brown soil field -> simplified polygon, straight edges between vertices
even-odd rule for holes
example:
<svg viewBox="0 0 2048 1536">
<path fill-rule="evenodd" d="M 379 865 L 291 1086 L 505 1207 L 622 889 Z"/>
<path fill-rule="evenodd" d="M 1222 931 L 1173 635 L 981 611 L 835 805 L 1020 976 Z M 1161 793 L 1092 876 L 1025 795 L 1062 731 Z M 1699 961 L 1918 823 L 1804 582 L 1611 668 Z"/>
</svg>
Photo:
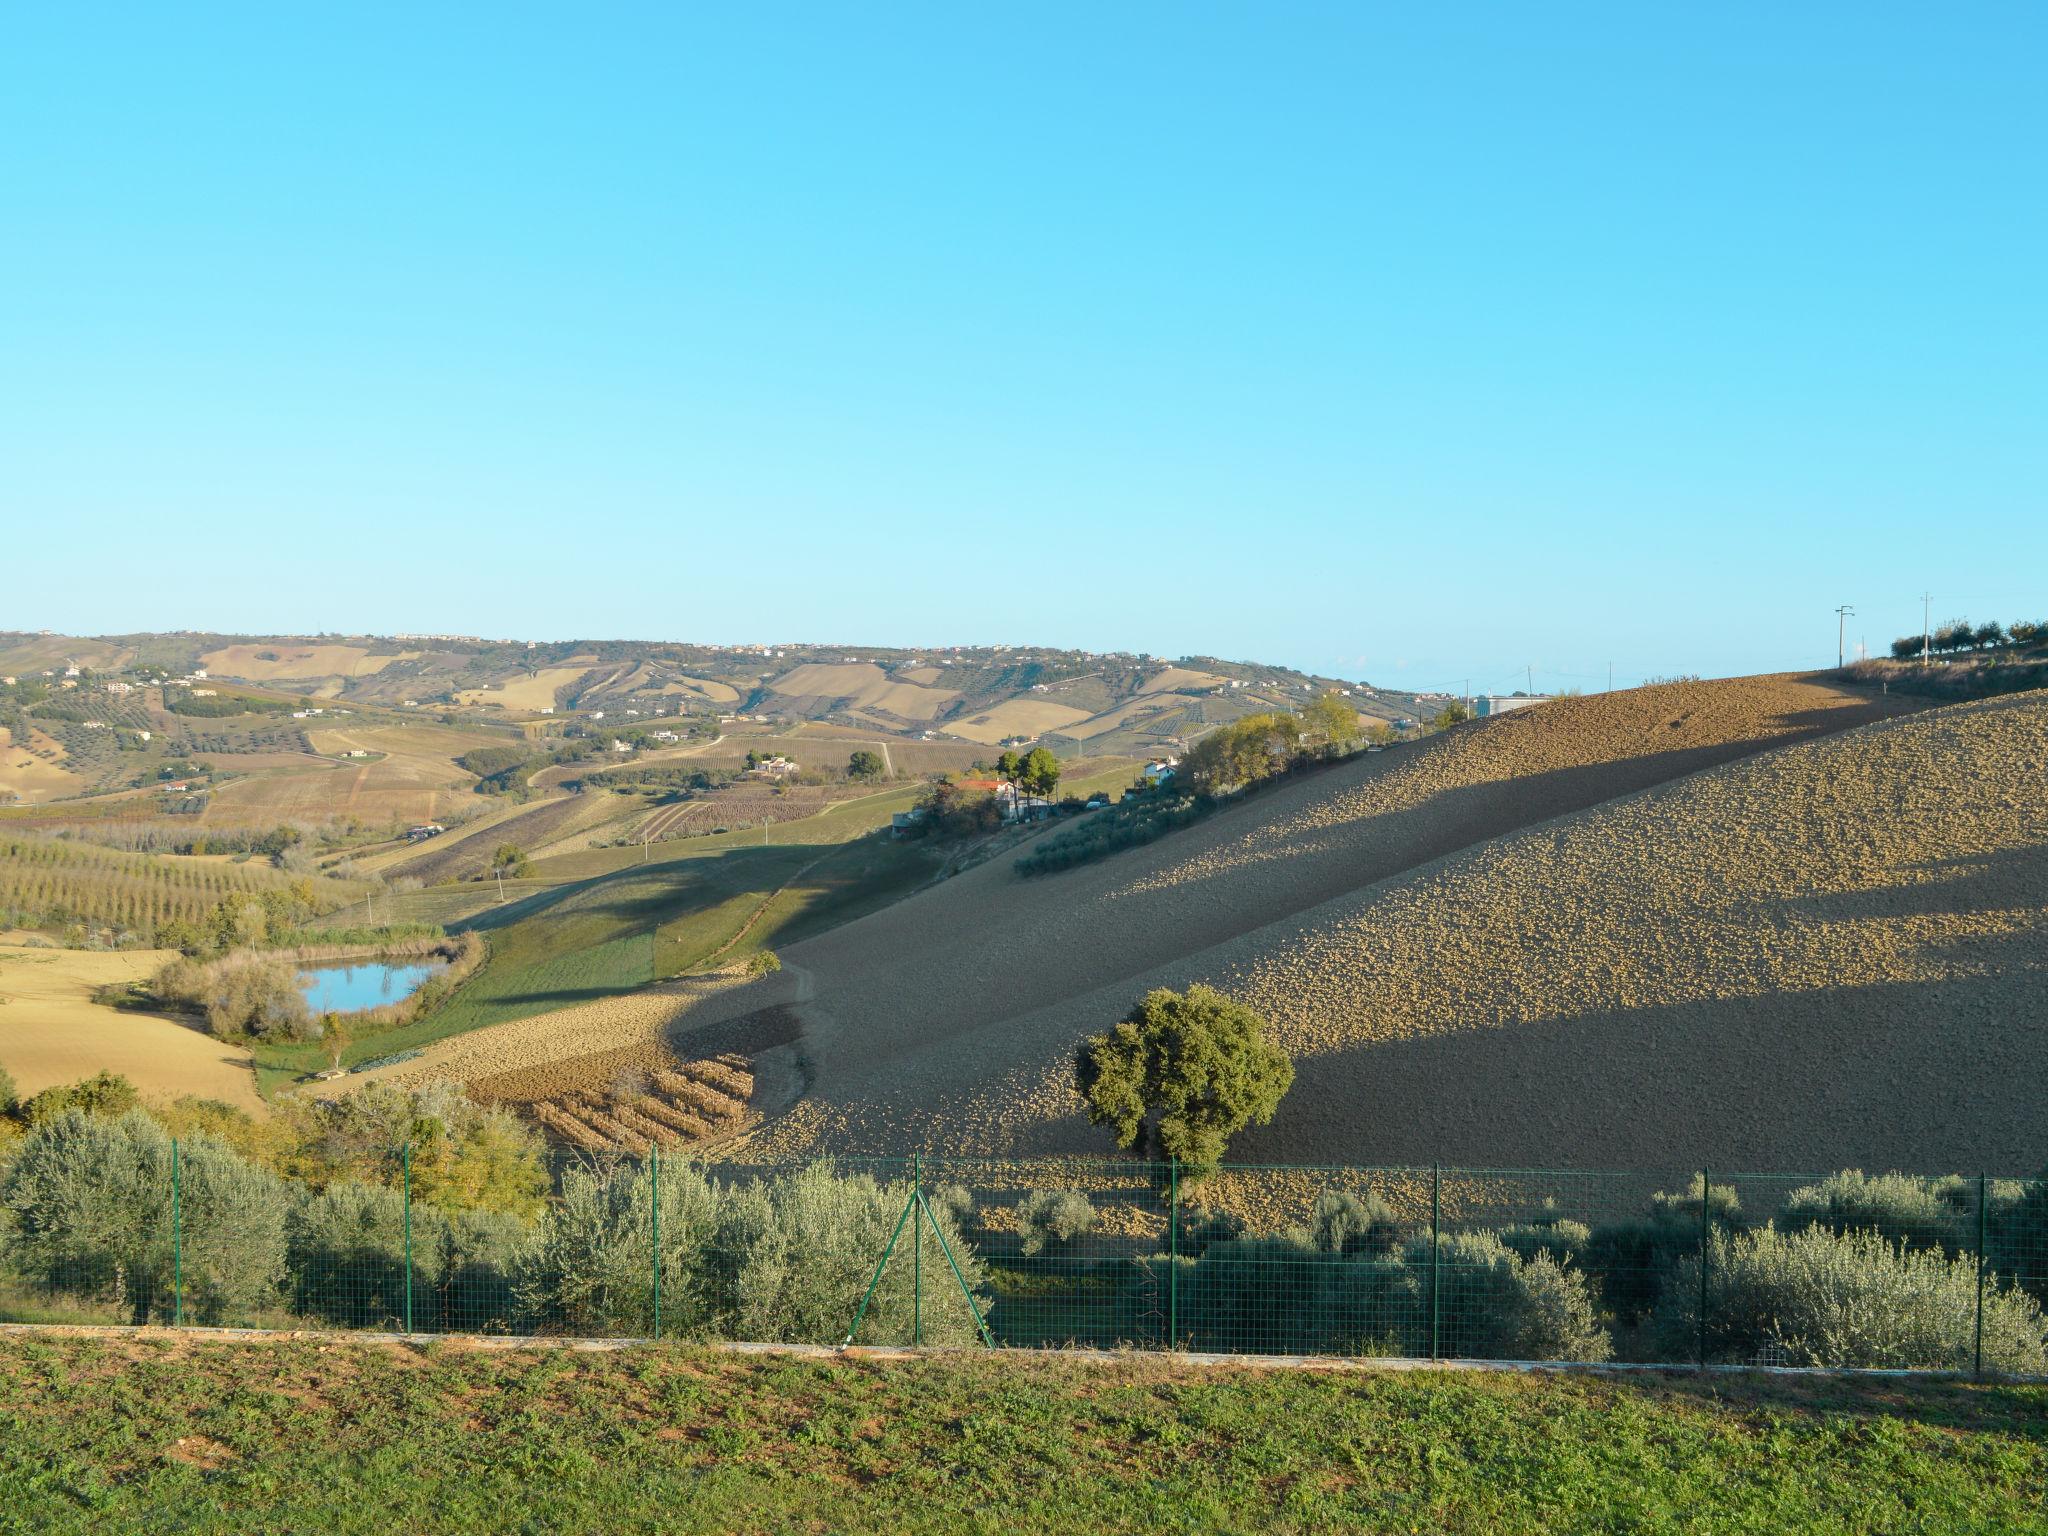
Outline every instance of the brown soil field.
<svg viewBox="0 0 2048 1536">
<path fill-rule="evenodd" d="M 333 645 L 238 644 L 205 654 L 200 661 L 211 675 L 257 682 L 285 679 L 310 679 L 330 676 L 361 677 L 373 675 L 394 662 L 418 658 L 418 651 L 373 655 L 364 647 Z"/>
<path fill-rule="evenodd" d="M 23 1096 L 107 1070 L 126 1076 L 148 1100 L 162 1102 L 188 1095 L 224 1100 L 260 1118 L 269 1112 L 257 1092 L 249 1053 L 166 1017 L 104 1007 L 90 1000 L 98 985 L 143 979 L 171 958 L 171 951 L 94 952 L 0 945 L 0 1059 Z"/>
<path fill-rule="evenodd" d="M 754 1061 L 792 1046 L 802 1026 L 788 1005 L 801 994 L 799 978 L 775 976 L 749 981 L 736 976 L 711 976 L 660 984 L 633 995 L 585 1003 L 454 1037 L 429 1046 L 418 1058 L 347 1078 L 341 1086 L 353 1088 L 375 1079 L 396 1084 L 459 1081 L 480 1102 L 504 1105 L 530 1118 L 555 1140 L 594 1151 L 609 1147 L 638 1153 L 651 1141 L 667 1145 L 704 1142 L 734 1134 L 758 1119 L 749 1105 L 755 1091 Z"/>
<path fill-rule="evenodd" d="M 2048 927 L 2048 695 L 1931 710 L 1813 678 L 1773 677 L 1628 690 L 1500 717 L 1300 779 L 1156 844 L 1051 877 L 1024 881 L 1001 859 L 783 952 L 810 987 L 799 1054 L 810 1096 L 756 1139 L 758 1151 L 895 1151 L 910 1146 L 992 1155 L 1105 1150 L 1066 1084 L 1073 1044 L 1118 1016 L 1149 986 L 1208 981 L 1259 1005 L 1298 1059 L 1297 1083 L 1272 1127 L 1239 1137 L 1236 1155 L 1275 1161 L 1827 1168 L 1848 1165 L 2033 1171 L 2048 1153 L 2041 1071 Z"/>
</svg>

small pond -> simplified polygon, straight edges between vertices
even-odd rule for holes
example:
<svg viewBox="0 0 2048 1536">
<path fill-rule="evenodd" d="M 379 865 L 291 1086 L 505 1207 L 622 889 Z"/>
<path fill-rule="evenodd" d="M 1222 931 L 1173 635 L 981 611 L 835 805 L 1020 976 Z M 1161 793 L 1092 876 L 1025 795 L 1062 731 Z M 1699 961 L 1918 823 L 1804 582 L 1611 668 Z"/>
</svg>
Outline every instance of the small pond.
<svg viewBox="0 0 2048 1536">
<path fill-rule="evenodd" d="M 361 961 L 308 967 L 299 973 L 298 983 L 313 1013 L 360 1011 L 399 1001 L 414 992 L 431 976 L 446 968 L 446 961 L 435 959 L 408 963 Z"/>
</svg>

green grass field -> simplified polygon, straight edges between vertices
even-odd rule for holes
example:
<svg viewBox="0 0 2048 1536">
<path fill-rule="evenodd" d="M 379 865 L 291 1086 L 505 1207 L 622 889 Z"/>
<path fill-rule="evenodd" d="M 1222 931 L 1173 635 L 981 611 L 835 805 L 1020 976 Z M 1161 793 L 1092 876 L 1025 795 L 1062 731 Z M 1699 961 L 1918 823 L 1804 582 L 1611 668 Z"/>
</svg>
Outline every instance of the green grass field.
<svg viewBox="0 0 2048 1536">
<path fill-rule="evenodd" d="M 474 914 L 467 923 L 488 934 L 492 958 L 449 1004 L 418 1024 L 377 1037 L 374 1049 L 360 1048 L 352 1059 L 410 1048 L 448 1035 L 622 992 L 712 961 L 725 961 L 806 936 L 892 901 L 930 876 L 932 861 L 921 849 L 876 838 L 841 845 L 795 844 L 693 846 L 693 856 L 659 860 L 582 882 L 536 889 L 511 903 Z"/>
<path fill-rule="evenodd" d="M 0 1337 L 0 1529 L 41 1531 L 602 1532 L 1195 1532 L 1660 1533 L 2037 1532 L 2048 1528 L 2048 1387 L 1787 1378 L 1268 1370 L 1191 1366 L 1155 1358 L 1092 1362 L 1017 1354 L 893 1360 L 743 1356 L 653 1345 L 606 1353 L 380 1345 L 337 1337 L 243 1342 L 168 1336 L 111 1339 L 22 1333 Z"/>
</svg>

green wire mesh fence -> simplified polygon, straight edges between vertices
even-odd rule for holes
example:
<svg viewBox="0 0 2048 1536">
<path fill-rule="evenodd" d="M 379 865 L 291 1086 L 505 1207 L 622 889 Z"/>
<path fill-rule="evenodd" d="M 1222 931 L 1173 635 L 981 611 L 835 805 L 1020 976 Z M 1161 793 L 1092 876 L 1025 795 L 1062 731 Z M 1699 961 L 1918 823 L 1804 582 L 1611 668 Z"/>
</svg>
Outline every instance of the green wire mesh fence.
<svg viewBox="0 0 2048 1536">
<path fill-rule="evenodd" d="M 23 1143 L 0 1171 L 0 1320 L 741 1340 L 819 1344 L 1136 1348 L 1272 1355 L 1856 1367 L 2038 1374 L 2048 1370 L 2048 1177 L 1726 1174 L 1712 1169 L 1612 1172 L 1513 1169 L 1227 1166 L 1196 1176 L 1171 1163 L 907 1157 L 777 1166 L 698 1162 L 654 1148 L 641 1160 L 558 1154 L 529 1209 L 492 1209 L 491 1191 L 424 1184 L 412 1145 L 393 1148 L 376 1178 L 310 1188 L 200 1138 L 182 1143 L 80 1116 L 64 1140 Z"/>
</svg>

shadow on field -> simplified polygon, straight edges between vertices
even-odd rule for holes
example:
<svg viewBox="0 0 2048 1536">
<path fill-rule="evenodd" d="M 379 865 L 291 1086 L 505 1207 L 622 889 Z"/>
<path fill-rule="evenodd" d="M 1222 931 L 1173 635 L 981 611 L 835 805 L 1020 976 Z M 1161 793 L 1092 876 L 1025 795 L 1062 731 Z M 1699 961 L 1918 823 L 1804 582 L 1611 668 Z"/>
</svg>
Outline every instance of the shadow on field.
<svg viewBox="0 0 2048 1536">
<path fill-rule="evenodd" d="M 1637 1162 L 1650 1124 L 1664 1160 L 1681 1167 L 1819 1173 L 1845 1168 L 2033 1176 L 2048 1162 L 2041 1106 L 2042 1040 L 2048 1037 L 2048 945 L 2034 930 L 1967 938 L 1943 948 L 1947 979 L 1728 997 L 1562 1019 L 1514 1020 L 1302 1058 L 1294 1084 L 1272 1127 L 1247 1129 L 1231 1142 L 1234 1160 L 1299 1161 L 1341 1145 L 1352 1160 L 1371 1164 L 1619 1169 Z"/>
<path fill-rule="evenodd" d="M 1820 891 L 1788 898 L 1773 904 L 1768 921 L 1781 922 L 1788 914 L 1821 921 L 1867 921 L 1912 916 L 1941 916 L 2048 909 L 2048 843 L 1992 850 L 1988 853 L 1925 861 L 1905 867 L 1929 877 L 1915 883 L 1849 892 Z"/>
<path fill-rule="evenodd" d="M 1630 1388 L 1645 1399 L 1662 1399 L 1721 1412 L 1823 1419 L 1868 1421 L 1889 1419 L 1962 1432 L 1989 1432 L 2048 1442 L 2048 1385 L 1987 1383 L 1913 1377 L 1794 1376 L 1710 1374 L 1676 1371 L 1665 1373 L 1630 1373 L 1626 1379 Z"/>
</svg>

